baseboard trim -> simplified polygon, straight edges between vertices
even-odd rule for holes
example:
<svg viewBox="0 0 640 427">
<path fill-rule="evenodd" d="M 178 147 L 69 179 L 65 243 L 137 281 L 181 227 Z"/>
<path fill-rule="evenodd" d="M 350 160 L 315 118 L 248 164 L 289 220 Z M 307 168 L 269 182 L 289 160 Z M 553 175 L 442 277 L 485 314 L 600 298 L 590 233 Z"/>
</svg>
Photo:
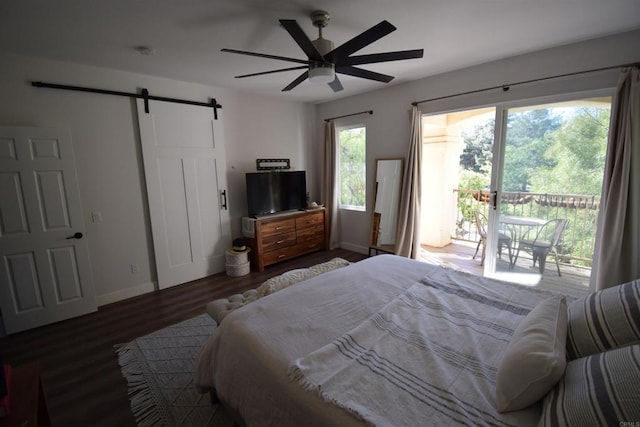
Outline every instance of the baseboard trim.
<svg viewBox="0 0 640 427">
<path fill-rule="evenodd" d="M 132 287 L 117 291 L 102 295 L 97 295 L 96 300 L 98 307 L 105 305 L 124 300 L 144 294 L 152 292 L 156 290 L 156 284 L 153 282 L 147 282 Z"/>
<path fill-rule="evenodd" d="M 366 247 L 345 242 L 341 242 L 340 245 L 341 248 L 355 252 L 365 255 L 369 254 L 368 253 L 368 247 Z"/>
</svg>

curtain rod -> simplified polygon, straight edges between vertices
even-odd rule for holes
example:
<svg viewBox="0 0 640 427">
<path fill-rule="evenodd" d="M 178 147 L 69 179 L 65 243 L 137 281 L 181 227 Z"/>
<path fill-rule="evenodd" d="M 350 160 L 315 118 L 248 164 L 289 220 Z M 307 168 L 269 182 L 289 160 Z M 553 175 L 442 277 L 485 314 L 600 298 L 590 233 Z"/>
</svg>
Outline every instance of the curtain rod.
<svg viewBox="0 0 640 427">
<path fill-rule="evenodd" d="M 329 121 L 337 119 L 342 118 L 363 114 L 368 114 L 372 115 L 373 114 L 373 110 L 366 110 L 368 111 L 363 111 L 361 112 L 344 115 L 330 118 L 324 119 L 325 122 L 329 122 Z"/>
<path fill-rule="evenodd" d="M 149 113 L 148 101 L 151 100 L 169 102 L 189 105 L 209 107 L 214 109 L 214 119 L 218 119 L 217 109 L 223 107 L 219 104 L 218 104 L 215 98 L 211 98 L 209 103 L 157 96 L 150 95 L 148 89 L 143 89 L 141 94 L 93 88 L 58 84 L 39 82 L 38 80 L 31 83 L 33 87 L 57 89 L 76 91 L 93 93 L 120 96 L 141 99 L 145 100 L 145 112 Z"/>
<path fill-rule="evenodd" d="M 572 76 L 576 75 L 609 70 L 619 68 L 632 67 L 636 67 L 640 66 L 640 62 L 631 63 L 594 69 L 574 72 L 552 76 L 534 79 L 496 86 L 480 89 L 434 98 L 412 102 L 413 107 L 419 104 L 441 100 L 466 95 L 478 93 L 492 90 L 501 89 L 505 92 L 509 90 L 511 86 L 515 86 L 554 79 L 559 78 Z"/>
</svg>

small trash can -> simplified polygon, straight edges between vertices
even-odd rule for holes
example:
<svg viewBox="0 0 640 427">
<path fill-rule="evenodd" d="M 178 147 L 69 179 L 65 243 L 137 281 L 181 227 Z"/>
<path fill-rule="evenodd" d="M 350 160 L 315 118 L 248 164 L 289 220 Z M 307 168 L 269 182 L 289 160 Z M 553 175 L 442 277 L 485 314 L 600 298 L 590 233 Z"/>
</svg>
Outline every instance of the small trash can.
<svg viewBox="0 0 640 427">
<path fill-rule="evenodd" d="M 250 262 L 248 258 L 248 254 L 251 248 L 247 248 L 243 251 L 235 251 L 234 249 L 230 249 L 225 252 L 225 261 L 226 271 L 227 275 L 233 277 L 237 277 L 246 275 L 250 273 Z"/>
</svg>

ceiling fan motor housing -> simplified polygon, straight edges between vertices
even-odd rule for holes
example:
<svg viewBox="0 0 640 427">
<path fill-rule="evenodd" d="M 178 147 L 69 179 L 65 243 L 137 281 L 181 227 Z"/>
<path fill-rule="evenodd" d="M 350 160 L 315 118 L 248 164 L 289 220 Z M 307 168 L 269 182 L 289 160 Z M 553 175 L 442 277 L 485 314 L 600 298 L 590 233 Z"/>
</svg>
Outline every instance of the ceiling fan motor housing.
<svg viewBox="0 0 640 427">
<path fill-rule="evenodd" d="M 333 63 L 327 62 L 313 62 L 309 64 L 309 80 L 314 83 L 325 83 L 332 82 L 335 78 L 335 67 Z M 334 46 L 332 41 L 320 37 L 312 42 L 312 43 L 321 55 L 323 56 L 332 51 Z"/>
<path fill-rule="evenodd" d="M 311 42 L 316 48 L 321 55 L 323 56 L 332 51 L 334 46 L 333 42 L 323 38 L 321 37 Z"/>
<path fill-rule="evenodd" d="M 333 63 L 329 62 L 311 62 L 309 65 L 309 80 L 314 83 L 327 83 L 332 82 L 335 78 L 335 67 Z M 321 55 L 325 55 L 333 50 L 333 43 L 329 40 L 320 37 L 312 42 L 312 43 Z"/>
</svg>

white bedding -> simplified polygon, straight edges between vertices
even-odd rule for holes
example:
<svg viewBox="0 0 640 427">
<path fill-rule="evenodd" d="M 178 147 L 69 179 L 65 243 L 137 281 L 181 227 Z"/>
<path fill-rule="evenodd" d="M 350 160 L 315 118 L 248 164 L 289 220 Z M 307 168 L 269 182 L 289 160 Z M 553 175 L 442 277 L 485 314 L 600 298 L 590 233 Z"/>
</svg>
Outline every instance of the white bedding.
<svg viewBox="0 0 640 427">
<path fill-rule="evenodd" d="M 510 302 L 519 309 L 499 321 L 505 344 L 512 331 L 531 308 L 550 295 L 535 290 L 494 281 L 391 255 L 380 255 L 316 277 L 263 298 L 237 310 L 227 317 L 203 349 L 198 364 L 195 381 L 201 389 L 215 388 L 220 398 L 234 411 L 240 414 L 247 425 L 304 426 L 336 425 L 345 426 L 365 425 L 364 421 L 346 410 L 324 400 L 314 391 L 308 391 L 287 376 L 287 370 L 294 361 L 304 358 L 358 327 L 424 278 L 440 285 L 436 293 L 451 293 L 455 289 L 465 289 L 496 301 Z M 460 401 L 482 406 L 482 411 L 494 411 L 486 416 L 456 417 L 450 415 L 462 409 L 455 406 L 447 416 L 438 405 L 429 404 L 422 415 L 425 424 L 437 419 L 467 423 L 471 425 L 488 424 L 535 425 L 539 417 L 539 408 L 536 406 L 501 417 L 495 413 L 494 378 L 491 374 L 477 376 L 477 383 L 451 380 L 445 370 L 436 370 L 442 374 L 430 381 L 434 390 L 441 386 L 444 392 L 435 400 L 442 399 L 453 382 Z M 426 329 L 439 330 L 439 336 L 450 337 L 445 343 L 451 351 L 470 352 L 469 340 L 485 340 L 468 335 L 476 326 L 461 331 L 459 312 L 454 309 L 449 312 L 458 319 L 454 322 L 429 319 Z M 505 346 L 480 344 L 485 372 L 497 369 Z M 381 412 L 388 405 L 399 405 L 392 399 L 378 401 L 378 407 L 370 410 Z M 488 313 L 469 313 L 481 323 Z M 386 423 L 385 418 L 368 417 L 370 423 Z M 391 387 L 383 393 L 388 396 L 394 394 Z"/>
</svg>

